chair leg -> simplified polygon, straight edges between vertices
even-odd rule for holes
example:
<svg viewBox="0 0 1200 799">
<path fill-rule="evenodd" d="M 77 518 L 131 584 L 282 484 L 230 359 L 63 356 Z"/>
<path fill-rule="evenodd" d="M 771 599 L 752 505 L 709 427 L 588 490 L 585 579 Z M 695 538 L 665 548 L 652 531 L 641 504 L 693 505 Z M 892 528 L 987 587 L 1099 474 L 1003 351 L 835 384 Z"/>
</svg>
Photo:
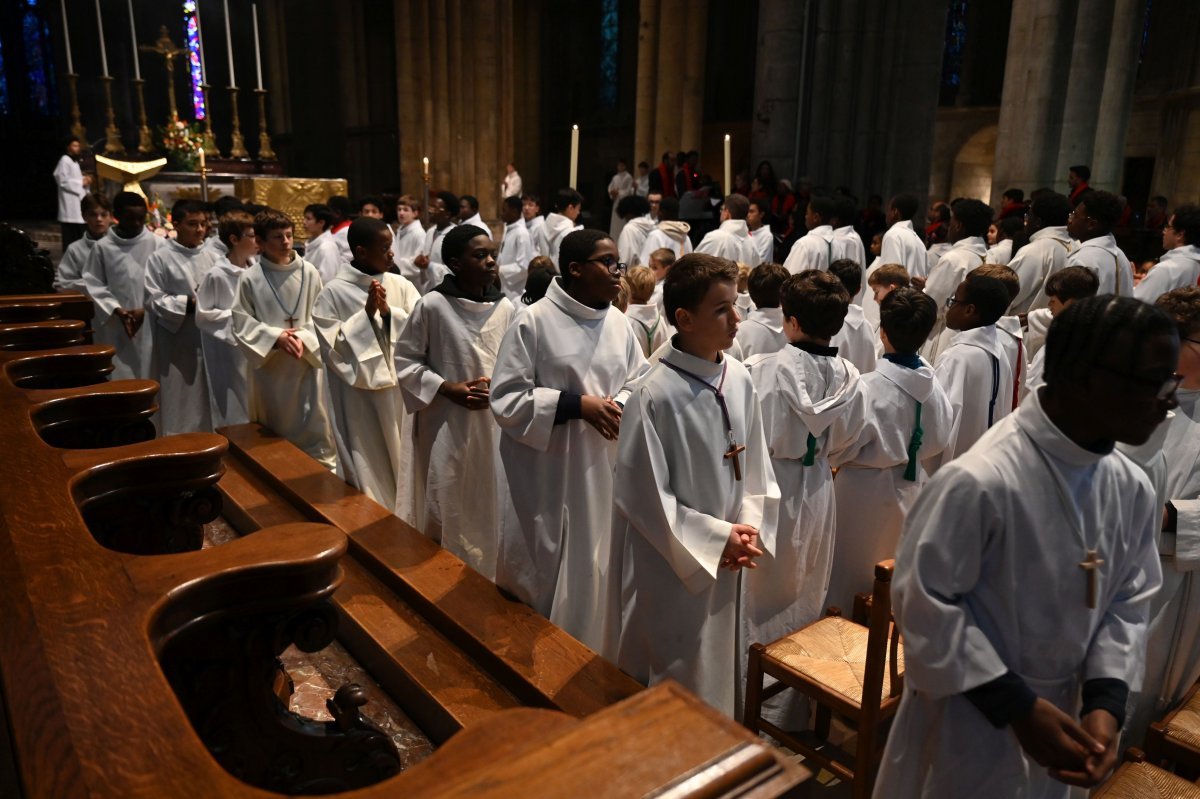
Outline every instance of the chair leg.
<svg viewBox="0 0 1200 799">
<path fill-rule="evenodd" d="M 742 720 L 743 725 L 753 734 L 759 734 L 759 721 L 761 710 L 764 676 L 761 666 L 761 658 L 764 648 L 761 644 L 755 643 L 750 647 L 748 661 L 746 696 Z"/>
<path fill-rule="evenodd" d="M 830 707 L 815 702 L 815 713 L 814 732 L 816 737 L 824 741 L 828 741 L 830 734 L 832 713 Z"/>
<path fill-rule="evenodd" d="M 859 726 L 857 744 L 855 748 L 855 762 L 852 795 L 853 799 L 870 799 L 874 782 L 874 763 L 878 732 L 874 722 L 868 722 Z"/>
</svg>

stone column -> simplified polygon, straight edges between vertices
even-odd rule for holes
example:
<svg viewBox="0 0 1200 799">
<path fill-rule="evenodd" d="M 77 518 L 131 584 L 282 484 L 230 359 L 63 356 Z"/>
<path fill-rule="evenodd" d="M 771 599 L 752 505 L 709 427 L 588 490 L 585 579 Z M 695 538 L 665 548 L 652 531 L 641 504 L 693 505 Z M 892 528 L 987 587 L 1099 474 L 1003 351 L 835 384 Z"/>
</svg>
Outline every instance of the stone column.
<svg viewBox="0 0 1200 799">
<path fill-rule="evenodd" d="M 1097 114 L 1105 81 L 1105 64 L 1113 31 L 1113 16 L 1115 0 L 1080 0 L 1076 20 L 1070 67 L 1066 84 L 1066 97 L 1057 162 L 1053 179 L 1043 182 L 1061 193 L 1067 190 L 1067 173 L 1071 165 L 1091 163 Z"/>
<path fill-rule="evenodd" d="M 1104 75 L 1104 84 L 1095 125 L 1095 140 L 1091 164 L 1092 176 L 1090 183 L 1097 188 L 1119 193 L 1123 177 L 1125 145 L 1132 111 L 1145 4 L 1136 0 L 1116 0 L 1112 29 Z"/>
<path fill-rule="evenodd" d="M 794 160 L 805 35 L 805 20 L 809 0 L 760 0 L 759 8 L 754 113 L 752 124 L 752 168 L 762 160 L 770 161 L 779 177 L 795 177 Z"/>
<path fill-rule="evenodd" d="M 708 11 L 708 0 L 691 0 L 687 4 L 686 21 L 682 21 L 686 45 L 683 50 L 683 77 L 680 114 L 680 136 L 678 146 L 686 150 L 699 150 L 701 144 L 703 123 L 705 66 Z M 715 162 L 710 152 L 708 162 Z M 676 58 L 681 54 L 676 50 Z"/>
<path fill-rule="evenodd" d="M 681 145 L 681 100 L 683 88 L 684 69 L 680 62 L 683 57 L 686 43 L 685 32 L 685 20 L 688 5 L 687 0 L 661 0 L 659 19 L 657 63 L 657 87 L 655 104 L 654 153 L 660 153 L 667 150 L 676 151 Z"/>
<path fill-rule="evenodd" d="M 661 151 L 655 151 L 655 116 L 657 93 L 658 34 L 659 0 L 640 0 L 639 36 L 638 40 L 637 85 L 635 116 L 635 162 L 644 159 L 653 167 L 660 161 Z"/>
</svg>

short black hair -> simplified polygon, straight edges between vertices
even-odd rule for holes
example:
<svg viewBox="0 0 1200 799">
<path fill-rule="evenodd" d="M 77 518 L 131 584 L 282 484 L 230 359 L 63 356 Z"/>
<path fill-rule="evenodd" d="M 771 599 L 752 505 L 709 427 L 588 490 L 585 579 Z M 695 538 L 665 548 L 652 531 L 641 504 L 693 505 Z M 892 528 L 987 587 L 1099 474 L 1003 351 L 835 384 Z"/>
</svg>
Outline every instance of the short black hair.
<svg viewBox="0 0 1200 799">
<path fill-rule="evenodd" d="M 1086 165 L 1069 166 L 1069 172 L 1073 172 L 1085 182 L 1089 181 L 1091 174 L 1090 167 Z"/>
<path fill-rule="evenodd" d="M 995 223 L 999 232 L 1003 233 L 1005 238 L 1011 239 L 1017 233 L 1023 229 L 1024 225 L 1023 218 L 1016 216 L 1008 216 Z"/>
<path fill-rule="evenodd" d="M 519 212 L 522 210 L 523 203 L 521 198 L 516 196 L 508 196 L 510 197 L 505 197 L 502 204 L 507 207 Z"/>
<path fill-rule="evenodd" d="M 771 199 L 765 196 L 758 195 L 748 199 L 751 206 L 757 207 L 765 220 L 771 216 Z"/>
<path fill-rule="evenodd" d="M 188 199 L 179 199 L 172 207 L 170 216 L 173 224 L 177 224 L 182 221 L 190 214 L 203 214 L 207 218 L 207 209 L 204 203 L 198 200 Z"/>
<path fill-rule="evenodd" d="M 525 289 L 520 300 L 526 305 L 532 305 L 544 296 L 553 280 L 559 274 L 552 265 L 530 263 Z"/>
<path fill-rule="evenodd" d="M 648 200 L 642 195 L 632 194 L 620 199 L 617 204 L 617 210 L 618 216 L 628 219 L 635 218 L 647 215 L 650 211 L 650 206 Z"/>
<path fill-rule="evenodd" d="M 533 193 L 524 193 L 522 196 L 522 202 L 526 201 L 531 202 L 540 207 L 540 201 L 539 196 Z"/>
<path fill-rule="evenodd" d="M 862 268 L 857 261 L 850 259 L 838 259 L 831 263 L 828 271 L 839 279 L 852 300 L 862 288 Z"/>
<path fill-rule="evenodd" d="M 573 231 L 567 234 L 560 245 L 559 256 L 559 272 L 564 288 L 569 286 L 572 279 L 569 268 L 571 263 L 582 263 L 588 260 L 600 242 L 607 239 L 611 241 L 611 237 L 607 232 L 595 229 L 584 229 Z"/>
<path fill-rule="evenodd" d="M 375 195 L 368 195 L 359 199 L 357 206 L 357 210 L 360 212 L 367 205 L 373 205 L 382 212 L 385 207 L 383 199 Z"/>
<path fill-rule="evenodd" d="M 964 301 L 975 306 L 976 310 L 983 325 L 994 325 L 1005 313 L 1011 301 L 1008 288 L 1003 281 L 996 277 L 970 272 L 964 279 Z"/>
<path fill-rule="evenodd" d="M 334 195 L 329 197 L 326 203 L 334 215 L 336 220 L 345 220 L 350 218 L 353 214 L 355 209 L 348 197 L 343 195 Z"/>
<path fill-rule="evenodd" d="M 1048 277 L 1045 283 L 1045 293 L 1051 297 L 1055 297 L 1062 302 L 1084 299 L 1097 295 L 1099 287 L 1099 280 L 1097 274 L 1085 267 L 1071 266 L 1055 272 Z"/>
<path fill-rule="evenodd" d="M 449 265 L 451 261 L 461 258 L 465 252 L 470 241 L 480 236 L 488 236 L 488 232 L 473 224 L 463 224 L 453 227 L 443 238 L 441 244 L 441 254 L 443 263 Z"/>
<path fill-rule="evenodd" d="M 1011 200 L 1015 202 L 1020 203 L 1024 201 L 1024 191 L 1019 188 L 1010 188 L 1005 191 L 1002 196 L 1003 198 Z"/>
<path fill-rule="evenodd" d="M 849 225 L 853 225 L 858 213 L 857 203 L 853 197 L 848 195 L 841 195 L 836 198 L 835 203 L 835 216 L 841 228 Z"/>
<path fill-rule="evenodd" d="M 304 214 L 311 214 L 314 219 L 323 223 L 326 231 L 334 224 L 334 215 L 330 208 L 326 205 L 321 203 L 307 205 L 304 210 Z"/>
<path fill-rule="evenodd" d="M 1173 227 L 1176 232 L 1183 235 L 1188 245 L 1200 245 L 1200 207 L 1188 204 L 1176 208 L 1172 214 L 1174 218 Z"/>
<path fill-rule="evenodd" d="M 816 269 L 803 271 L 788 278 L 781 287 L 781 304 L 785 318 L 794 318 L 806 335 L 821 339 L 830 339 L 841 330 L 847 313 L 850 297 L 844 286 L 838 278 L 828 272 Z"/>
<path fill-rule="evenodd" d="M 582 205 L 584 201 L 583 197 L 577 190 L 570 188 L 562 188 L 556 194 L 553 211 L 558 212 L 564 211 L 568 206 L 577 205 Z"/>
<path fill-rule="evenodd" d="M 477 213 L 479 210 L 479 201 L 475 196 L 467 194 L 459 195 L 460 206 L 462 202 L 466 202 L 473 212 Z"/>
<path fill-rule="evenodd" d="M 835 215 L 837 206 L 834 197 L 827 195 L 816 195 L 810 198 L 809 205 L 810 209 L 818 216 L 823 224 L 828 224 L 831 218 Z"/>
<path fill-rule="evenodd" d="M 991 207 L 977 199 L 959 199 L 951 206 L 951 211 L 955 219 L 959 221 L 967 235 L 981 237 L 985 236 L 991 223 L 993 213 Z"/>
<path fill-rule="evenodd" d="M 244 207 L 240 199 L 232 195 L 223 195 L 216 200 L 213 204 L 215 214 L 220 217 L 235 210 L 242 210 Z"/>
<path fill-rule="evenodd" d="M 747 216 L 749 207 L 749 203 L 746 197 L 740 194 L 734 193 L 726 196 L 724 200 L 724 209 L 730 214 L 730 218 L 734 220 L 745 220 Z"/>
<path fill-rule="evenodd" d="M 1035 218 L 1045 226 L 1065 226 L 1071 211 L 1070 202 L 1066 196 L 1052 191 L 1037 194 L 1032 200 L 1030 210 Z"/>
<path fill-rule="evenodd" d="M 353 221 L 347 230 L 347 241 L 353 258 L 356 248 L 360 246 L 369 247 L 380 232 L 386 231 L 390 232 L 388 226 L 380 219 L 372 217 L 360 216 Z"/>
<path fill-rule="evenodd" d="M 893 196 L 889 205 L 896 210 L 901 220 L 911 220 L 916 214 L 919 206 L 919 202 L 916 196 L 907 193 L 904 193 Z"/>
<path fill-rule="evenodd" d="M 675 262 L 663 282 L 663 301 L 668 323 L 677 326 L 676 315 L 679 309 L 693 310 L 698 306 L 714 282 L 727 281 L 736 284 L 738 279 L 738 267 L 734 261 L 717 256 L 695 252 L 685 255 Z"/>
<path fill-rule="evenodd" d="M 750 273 L 748 280 L 748 292 L 752 301 L 757 308 L 777 308 L 780 304 L 780 293 L 783 282 L 788 278 L 790 273 L 780 264 L 768 262 L 764 262 L 755 267 Z"/>
<path fill-rule="evenodd" d="M 1089 190 L 1080 197 L 1077 203 L 1085 206 L 1089 218 L 1096 221 L 1104 233 L 1111 232 L 1119 221 L 1122 209 L 1122 204 L 1118 196 L 1110 192 L 1099 190 Z"/>
<path fill-rule="evenodd" d="M 96 192 L 92 192 L 85 195 L 80 201 L 81 211 L 85 216 L 96 208 L 100 208 L 112 213 L 112 204 L 105 195 Z"/>
<path fill-rule="evenodd" d="M 147 208 L 146 199 L 135 192 L 122 191 L 115 196 L 112 203 L 114 217 L 120 219 L 122 212 L 129 208 L 137 208 L 135 207 Z"/>
<path fill-rule="evenodd" d="M 660 221 L 675 221 L 679 219 L 679 201 L 676 197 L 663 196 L 660 202 L 658 217 Z"/>
<path fill-rule="evenodd" d="M 457 214 L 459 207 L 459 197 L 448 191 L 435 191 L 432 196 L 442 200 L 446 208 L 452 215 Z"/>
<path fill-rule="evenodd" d="M 937 320 L 938 310 L 936 301 L 922 291 L 907 287 L 900 287 L 890 292 L 880 303 L 880 327 L 886 335 L 891 346 L 897 354 L 908 355 L 916 353 L 928 338 Z"/>
<path fill-rule="evenodd" d="M 1050 387 L 1066 382 L 1085 381 L 1097 363 L 1115 350 L 1118 339 L 1124 339 L 1124 347 L 1130 370 L 1136 366 L 1141 342 L 1149 337 L 1161 335 L 1178 336 L 1176 322 L 1160 308 L 1137 299 L 1109 294 L 1078 300 L 1054 317 L 1046 337 L 1044 379 Z"/>
</svg>

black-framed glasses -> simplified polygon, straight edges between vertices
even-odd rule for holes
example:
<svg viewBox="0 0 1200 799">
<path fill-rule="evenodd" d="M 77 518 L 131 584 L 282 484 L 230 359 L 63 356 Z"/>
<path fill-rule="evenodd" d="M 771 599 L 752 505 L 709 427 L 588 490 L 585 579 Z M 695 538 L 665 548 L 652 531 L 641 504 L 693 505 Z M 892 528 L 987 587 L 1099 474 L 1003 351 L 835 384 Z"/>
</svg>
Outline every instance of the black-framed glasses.
<svg viewBox="0 0 1200 799">
<path fill-rule="evenodd" d="M 944 305 L 947 310 L 960 303 L 961 301 L 957 300 L 954 296 L 951 296 L 946 298 Z"/>
<path fill-rule="evenodd" d="M 603 266 L 610 274 L 619 275 L 624 275 L 628 269 L 628 264 L 617 261 L 609 256 L 603 258 L 595 259 L 588 259 L 587 263 L 594 263 Z"/>
<path fill-rule="evenodd" d="M 1157 401 L 1172 398 L 1185 378 L 1182 374 L 1174 373 L 1161 381 L 1156 379 L 1139 377 L 1122 372 L 1112 368 L 1097 364 L 1096 368 L 1114 375 L 1132 383 L 1154 390 Z"/>
</svg>

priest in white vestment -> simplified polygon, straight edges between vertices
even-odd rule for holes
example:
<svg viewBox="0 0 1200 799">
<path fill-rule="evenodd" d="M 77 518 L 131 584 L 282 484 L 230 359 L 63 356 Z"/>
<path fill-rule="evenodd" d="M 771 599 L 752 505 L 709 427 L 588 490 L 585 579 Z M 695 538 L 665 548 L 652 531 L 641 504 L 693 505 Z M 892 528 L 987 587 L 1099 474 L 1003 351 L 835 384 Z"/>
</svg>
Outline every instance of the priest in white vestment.
<svg viewBox="0 0 1200 799">
<path fill-rule="evenodd" d="M 1030 234 L 1028 243 L 1013 256 L 1008 265 L 1016 272 L 1020 281 L 1020 291 L 1010 307 L 1010 314 L 1025 314 L 1048 306 L 1044 288 L 1049 277 L 1067 266 L 1068 257 L 1076 245 L 1066 227 L 1070 210 L 1069 202 L 1064 195 L 1052 193 L 1035 198 L 1026 214 L 1026 231 Z"/>
<path fill-rule="evenodd" d="M 58 193 L 58 212 L 57 217 L 62 230 L 64 248 L 77 240 L 85 221 L 81 208 L 81 203 L 86 196 L 91 178 L 83 176 L 79 161 L 82 150 L 82 143 L 78 138 L 72 137 L 68 142 L 66 151 L 60 158 L 53 173 Z"/>
<path fill-rule="evenodd" d="M 1068 256 L 1068 265 L 1085 267 L 1096 273 L 1100 283 L 1099 294 L 1114 294 L 1125 297 L 1134 296 L 1132 268 L 1128 258 L 1118 246 L 1112 231 L 1119 219 L 1121 207 L 1119 200 L 1111 193 L 1100 191 L 1091 191 L 1084 194 L 1071 213 L 1068 222 L 1068 232 L 1082 244 Z"/>
<path fill-rule="evenodd" d="M 1144 301 L 1153 303 L 1162 295 L 1174 289 L 1197 285 L 1200 280 L 1200 213 L 1195 206 L 1176 209 L 1164 227 L 1162 236 L 1165 253 L 1134 289 L 1134 296 Z"/>
<path fill-rule="evenodd" d="M 928 273 L 928 261 L 926 247 L 920 235 L 914 230 L 912 220 L 918 209 L 918 200 L 914 195 L 902 194 L 891 199 L 887 213 L 888 228 L 883 237 L 881 244 L 880 260 L 885 264 L 899 264 L 905 268 L 910 277 L 925 277 Z"/>
<path fill-rule="evenodd" d="M 54 289 L 60 292 L 74 292 L 87 293 L 83 277 L 83 270 L 96 243 L 105 236 L 112 223 L 111 204 L 103 195 L 94 194 L 85 196 L 81 206 L 85 227 L 84 236 L 66 246 L 61 260 L 56 269 Z"/>
<path fill-rule="evenodd" d="M 501 289 L 511 303 L 519 302 L 524 292 L 530 262 L 536 253 L 530 240 L 528 230 L 521 216 L 522 204 L 519 197 L 507 197 L 501 205 L 500 215 L 505 227 L 497 258 Z"/>
<path fill-rule="evenodd" d="M 233 330 L 232 308 L 237 295 L 237 286 L 243 271 L 253 264 L 258 248 L 253 228 L 253 218 L 246 212 L 232 212 L 222 217 L 219 236 L 224 239 L 227 256 L 219 257 L 201 283 L 197 293 L 195 322 L 201 333 L 201 345 L 209 387 L 209 398 L 214 429 L 249 422 L 247 403 L 247 379 L 248 365 L 245 355 L 238 346 Z"/>
<path fill-rule="evenodd" d="M 953 334 L 942 335 L 946 329 L 946 303 L 970 271 L 986 262 L 986 245 L 983 238 L 990 223 L 991 213 L 990 207 L 978 200 L 960 200 L 953 208 L 948 233 L 950 247 L 929 272 L 923 289 L 937 304 L 939 309 L 939 319 L 922 354 L 925 359 L 936 366 L 941 352 L 948 346 Z"/>
<path fill-rule="evenodd" d="M 760 262 L 760 256 L 749 235 L 746 219 L 749 207 L 748 199 L 739 194 L 726 196 L 720 215 L 720 224 L 718 228 L 709 232 L 695 248 L 695 252 L 726 258 L 753 268 Z"/>
</svg>

